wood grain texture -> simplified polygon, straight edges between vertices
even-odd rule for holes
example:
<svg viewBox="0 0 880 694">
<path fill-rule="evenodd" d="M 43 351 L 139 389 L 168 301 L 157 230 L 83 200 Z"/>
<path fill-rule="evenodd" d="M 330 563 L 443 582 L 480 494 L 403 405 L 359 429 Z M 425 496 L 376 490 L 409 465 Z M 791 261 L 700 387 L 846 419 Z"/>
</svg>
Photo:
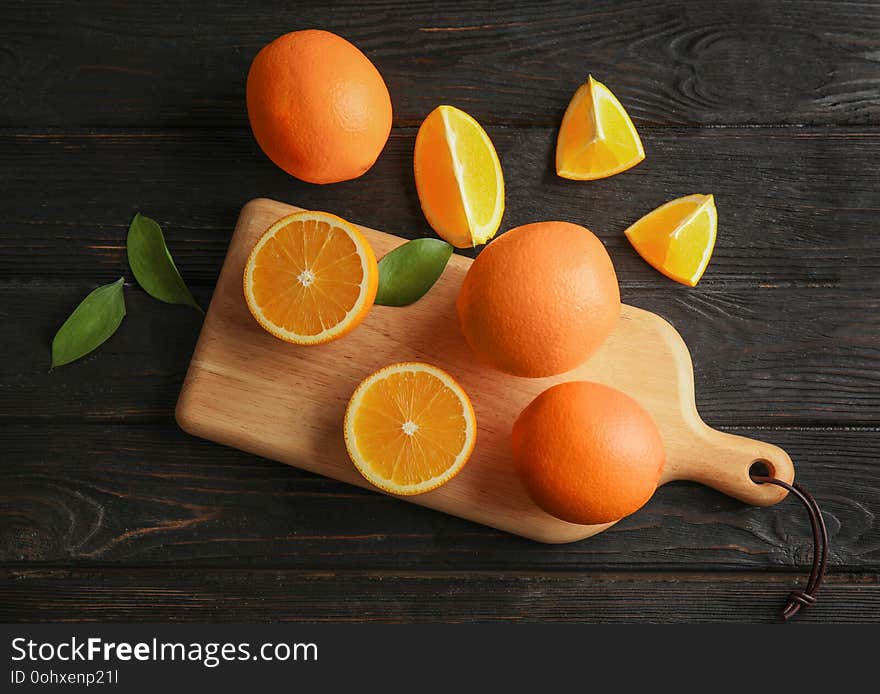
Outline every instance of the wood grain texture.
<svg viewBox="0 0 880 694">
<path fill-rule="evenodd" d="M 186 435 L 172 423 L 149 425 L 66 424 L 58 419 L 26 425 L 6 424 L 3 429 L 5 471 L 0 484 L 0 562 L 8 568 L 45 565 L 106 566 L 222 566 L 335 570 L 351 569 L 540 571 L 546 569 L 590 571 L 620 568 L 683 571 L 699 569 L 755 569 L 807 572 L 812 549 L 806 512 L 792 499 L 768 508 L 749 507 L 700 485 L 677 483 L 663 486 L 645 507 L 598 536 L 573 545 L 543 545 Z M 878 474 L 877 429 L 809 429 L 799 428 L 733 428 L 730 433 L 771 441 L 792 453 L 800 480 L 819 499 L 831 534 L 831 572 L 880 570 L 880 483 Z"/>
<path fill-rule="evenodd" d="M 677 286 L 648 266 L 630 247 L 622 232 L 639 217 L 672 198 L 696 192 L 714 193 L 719 215 L 719 233 L 713 259 L 694 296 L 708 289 L 739 289 L 760 287 L 849 288 L 877 293 L 880 283 L 880 239 L 875 224 L 880 198 L 874 179 L 866 174 L 880 158 L 880 130 L 860 130 L 751 128 L 694 130 L 685 128 L 642 128 L 648 159 L 629 172 L 598 182 L 567 181 L 556 176 L 552 166 L 556 130 L 497 126 L 487 129 L 500 154 L 508 185 L 502 230 L 537 220 L 560 219 L 581 223 L 600 235 L 612 254 L 623 288 L 657 287 L 674 294 Z M 188 284 L 214 286 L 238 211 L 247 200 L 261 196 L 309 205 L 406 238 L 434 235 L 420 210 L 411 169 L 416 129 L 396 129 L 377 164 L 362 178 L 337 185 L 317 186 L 300 182 L 275 167 L 259 150 L 247 129 L 213 131 L 198 129 L 148 132 L 0 133 L 0 191 L 3 195 L 4 223 L 0 229 L 0 270 L 5 280 L 113 281 L 126 267 L 124 243 L 129 221 L 138 210 L 160 221 L 170 248 Z"/>
<path fill-rule="evenodd" d="M 68 621 L 74 613 L 78 621 L 123 622 L 238 622 L 247 621 L 320 622 L 328 621 L 402 623 L 445 621 L 462 623 L 524 621 L 573 622 L 773 622 L 796 578 L 789 574 L 747 573 L 686 573 L 675 576 L 642 572 L 617 574 L 567 573 L 497 574 L 465 571 L 443 572 L 320 572 L 212 570 L 122 570 L 108 571 L 80 570 L 0 571 L 0 620 L 6 623 Z M 876 623 L 880 618 L 880 589 L 875 576 L 830 577 L 817 604 L 798 616 L 797 623 Z"/>
<path fill-rule="evenodd" d="M 624 304 L 616 330 L 587 362 L 563 375 L 529 380 L 503 374 L 476 361 L 459 330 L 455 304 L 461 283 L 472 261 L 460 256 L 453 257 L 429 293 L 408 308 L 374 306 L 358 329 L 343 339 L 322 346 L 294 347 L 265 332 L 250 315 L 241 286 L 247 259 L 266 229 L 283 217 L 302 209 L 260 197 L 243 206 L 177 403 L 176 419 L 185 432 L 360 486 L 371 487 L 350 462 L 341 433 L 345 407 L 361 380 L 394 362 L 424 361 L 451 373 L 471 399 L 477 418 L 476 447 L 465 468 L 441 488 L 402 499 L 550 544 L 580 540 L 607 529 L 608 525 L 574 525 L 547 514 L 530 499 L 510 466 L 510 426 L 527 404 L 550 386 L 569 381 L 597 381 L 629 394 L 650 414 L 660 432 L 667 457 L 659 484 L 679 480 L 698 481 L 749 503 L 764 506 L 779 502 L 786 492 L 768 485 L 757 485 L 749 479 L 749 467 L 758 460 L 766 461 L 775 477 L 790 483 L 795 476 L 790 457 L 776 446 L 715 431 L 703 423 L 695 407 L 692 363 L 686 345 L 672 326 L 657 315 Z M 402 238 L 364 227 L 359 228 L 379 258 L 406 242 Z"/>
<path fill-rule="evenodd" d="M 661 1 L 541 2 L 411 2 L 257 3 L 176 3 L 149 1 L 123 5 L 109 0 L 70 3 L 58 1 L 4 3 L 0 15 L 0 126 L 182 126 L 187 125 L 245 125 L 244 86 L 249 63 L 261 46 L 285 31 L 315 27 L 332 30 L 354 41 L 373 60 L 389 84 L 397 125 L 415 125 L 440 102 L 463 107 L 483 122 L 555 126 L 576 86 L 591 72 L 613 89 L 639 124 L 877 123 L 880 118 L 880 71 L 876 58 L 880 43 L 880 8 L 873 2 L 784 2 L 743 4 L 737 0 L 669 4 Z"/>
</svg>

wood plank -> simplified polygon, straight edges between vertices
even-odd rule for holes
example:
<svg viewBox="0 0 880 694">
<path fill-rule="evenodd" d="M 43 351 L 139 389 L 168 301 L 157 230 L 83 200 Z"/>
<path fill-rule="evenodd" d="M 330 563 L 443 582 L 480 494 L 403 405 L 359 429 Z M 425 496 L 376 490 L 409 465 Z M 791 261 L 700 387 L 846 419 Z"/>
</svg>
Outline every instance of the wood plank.
<svg viewBox="0 0 880 694">
<path fill-rule="evenodd" d="M 7 471 L 0 492 L 0 560 L 9 568 L 46 565 L 229 566 L 337 570 L 362 568 L 387 569 L 540 571 L 545 569 L 590 570 L 630 568 L 679 570 L 750 568 L 807 573 L 812 550 L 806 511 L 792 499 L 769 508 L 750 507 L 696 484 L 677 483 L 664 486 L 642 510 L 594 538 L 570 545 L 542 545 L 185 435 L 172 424 L 147 426 L 67 425 L 59 422 L 4 426 L 4 459 Z M 732 428 L 730 432 L 774 442 L 792 453 L 798 480 L 817 496 L 831 534 L 831 573 L 876 570 L 880 565 L 880 527 L 875 514 L 880 505 L 880 437 L 877 429 Z"/>
<path fill-rule="evenodd" d="M 393 97 L 396 124 L 416 124 L 440 102 L 461 105 L 486 123 L 556 124 L 575 87 L 589 72 L 610 84 L 638 123 L 753 124 L 780 123 L 863 124 L 880 122 L 880 71 L 875 57 L 880 45 L 880 7 L 870 2 L 780 2 L 743 6 L 738 0 L 670 5 L 657 1 L 571 3 L 565 0 L 540 2 L 375 2 L 366 10 L 359 2 L 227 4 L 221 13 L 209 2 L 189 2 L 185 6 L 152 0 L 127 5 L 105 0 L 72 3 L 55 0 L 38 3 L 5 3 L 0 11 L 0 70 L 5 88 L 0 93 L 0 126 L 245 125 L 244 85 L 249 63 L 261 46 L 284 31 L 317 26 L 335 31 L 357 43 L 382 71 Z"/>
<path fill-rule="evenodd" d="M 624 287 L 676 287 L 642 261 L 624 238 L 622 231 L 640 216 L 671 198 L 695 192 L 714 192 L 721 222 L 715 254 L 699 288 L 735 285 L 877 288 L 880 283 L 880 240 L 874 224 L 880 201 L 874 181 L 864 174 L 880 156 L 880 130 L 834 132 L 827 129 L 650 129 L 644 132 L 648 159 L 630 172 L 598 182 L 572 182 L 556 177 L 551 168 L 555 130 L 490 127 L 507 175 L 507 207 L 501 230 L 540 219 L 564 219 L 586 225 L 601 237 L 610 250 Z M 415 129 L 396 130 L 378 164 L 360 180 L 321 187 L 299 182 L 275 167 L 259 152 L 248 130 L 0 134 L 0 179 L 5 217 L 0 233 L 0 272 L 5 280 L 80 279 L 94 283 L 112 281 L 127 269 L 124 248 L 127 225 L 138 210 L 162 223 L 170 249 L 189 284 L 214 285 L 240 207 L 251 198 L 265 196 L 335 212 L 355 222 L 407 237 L 433 235 L 419 208 L 411 167 Z"/>
<path fill-rule="evenodd" d="M 65 621 L 128 622 L 380 622 L 384 623 L 545 621 L 554 622 L 773 622 L 796 578 L 788 574 L 757 573 L 661 574 L 638 572 L 620 574 L 553 572 L 533 574 L 461 571 L 432 573 L 412 572 L 338 572 L 165 569 L 56 570 L 0 570 L 0 620 L 7 623 Z M 830 576 L 816 605 L 799 614 L 795 623 L 862 623 L 880 620 L 880 586 L 876 576 Z"/>
<path fill-rule="evenodd" d="M 876 292 L 824 287 L 712 288 L 685 289 L 669 283 L 664 287 L 623 287 L 623 301 L 655 312 L 670 321 L 683 336 L 690 349 L 695 369 L 697 408 L 711 426 L 782 424 L 854 425 L 876 423 L 880 414 L 880 373 L 877 368 L 880 351 L 880 300 Z M 138 287 L 126 286 L 127 316 L 118 332 L 101 348 L 83 360 L 49 373 L 49 346 L 54 332 L 94 284 L 28 284 L 0 282 L 2 295 L 15 298 L 4 306 L 5 328 L 0 334 L 0 346 L 6 357 L 0 364 L 0 417 L 6 420 L 29 421 L 60 417 L 68 421 L 152 421 L 170 419 L 201 324 L 201 316 L 190 309 L 162 304 L 149 298 Z M 204 286 L 195 291 L 197 299 L 206 306 L 211 292 Z"/>
</svg>

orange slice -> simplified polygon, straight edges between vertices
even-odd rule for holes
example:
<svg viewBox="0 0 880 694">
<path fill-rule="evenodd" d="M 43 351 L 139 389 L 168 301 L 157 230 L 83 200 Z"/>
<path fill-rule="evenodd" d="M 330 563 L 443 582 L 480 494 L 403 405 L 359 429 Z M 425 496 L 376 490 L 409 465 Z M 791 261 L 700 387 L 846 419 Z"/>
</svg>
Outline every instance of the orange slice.
<svg viewBox="0 0 880 694">
<path fill-rule="evenodd" d="M 323 212 L 301 211 L 278 220 L 264 233 L 249 256 L 244 273 L 244 294 L 250 311 L 263 328 L 276 337 L 295 344 L 306 345 L 320 344 L 342 337 L 362 322 L 373 304 L 378 286 L 378 268 L 374 253 L 363 234 L 353 225 L 334 215 Z"/>
<path fill-rule="evenodd" d="M 429 114 L 420 127 L 416 138 L 414 154 L 414 171 L 417 190 L 422 209 L 428 222 L 440 237 L 458 248 L 471 247 L 485 243 L 495 235 L 500 225 L 504 209 L 504 183 L 500 162 L 491 140 L 477 121 L 466 113 L 452 106 L 441 105 Z"/>
<path fill-rule="evenodd" d="M 556 170 L 560 177 L 577 180 L 594 180 L 608 177 L 631 168 L 645 159 L 645 153 L 641 140 L 627 112 L 610 90 L 603 84 L 589 76 L 588 81 L 577 89 L 564 114 L 557 141 L 556 158 Z"/>
<path fill-rule="evenodd" d="M 369 482 L 390 493 L 401 495 L 414 495 L 434 489 L 453 478 L 462 468 L 472 452 L 476 436 L 476 419 L 468 396 L 450 375 L 438 368 L 424 363 L 410 362 L 390 365 L 370 375 L 357 388 L 351 398 L 345 414 L 344 433 L 348 452 L 356 467 Z"/>
<path fill-rule="evenodd" d="M 637 252 L 653 267 L 672 279 L 688 286 L 696 286 L 709 263 L 715 244 L 717 232 L 717 212 L 712 195 L 695 194 L 670 201 L 644 216 L 624 232 Z"/>
</svg>

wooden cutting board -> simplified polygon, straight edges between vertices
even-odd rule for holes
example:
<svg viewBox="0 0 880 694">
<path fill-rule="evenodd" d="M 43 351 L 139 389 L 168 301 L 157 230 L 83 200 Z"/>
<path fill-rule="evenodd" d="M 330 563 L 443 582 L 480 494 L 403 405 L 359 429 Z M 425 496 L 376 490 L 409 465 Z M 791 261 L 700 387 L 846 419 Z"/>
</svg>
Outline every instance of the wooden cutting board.
<svg viewBox="0 0 880 694">
<path fill-rule="evenodd" d="M 791 483 L 795 472 L 787 453 L 773 445 L 716 431 L 702 422 L 695 408 L 692 365 L 686 345 L 673 326 L 653 313 L 624 305 L 618 328 L 588 362 L 572 372 L 551 378 L 525 379 L 506 375 L 477 363 L 463 341 L 455 315 L 455 301 L 460 284 L 472 260 L 455 254 L 437 284 L 418 303 L 402 308 L 375 306 L 362 325 L 341 340 L 314 348 L 287 344 L 266 333 L 250 315 L 243 296 L 242 277 L 246 258 L 260 235 L 279 217 L 301 209 L 267 199 L 255 199 L 243 207 L 176 407 L 177 422 L 188 433 L 370 489 L 348 458 L 342 434 L 343 413 L 351 393 L 365 376 L 390 363 L 414 360 L 432 363 L 450 372 L 471 397 L 479 426 L 474 454 L 459 475 L 438 490 L 403 499 L 543 542 L 560 543 L 587 538 L 612 525 L 585 526 L 566 523 L 543 512 L 530 501 L 510 465 L 509 430 L 520 411 L 543 390 L 561 381 L 592 380 L 626 391 L 651 413 L 662 433 L 668 460 L 660 483 L 693 479 L 753 505 L 771 505 L 786 494 L 775 486 L 753 484 L 748 473 L 753 461 L 765 460 L 776 476 Z M 406 240 L 362 227 L 378 258 Z"/>
</svg>

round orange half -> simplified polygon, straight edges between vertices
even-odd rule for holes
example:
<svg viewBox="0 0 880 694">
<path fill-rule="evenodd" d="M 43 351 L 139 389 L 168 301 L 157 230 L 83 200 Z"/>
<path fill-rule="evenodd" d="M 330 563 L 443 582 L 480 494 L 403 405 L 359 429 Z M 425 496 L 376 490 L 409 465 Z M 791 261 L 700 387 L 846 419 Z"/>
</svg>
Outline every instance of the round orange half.
<svg viewBox="0 0 880 694">
<path fill-rule="evenodd" d="M 244 294 L 250 311 L 261 326 L 274 336 L 291 343 L 303 345 L 321 344 L 344 336 L 361 323 L 373 305 L 378 285 L 378 267 L 374 253 L 365 237 L 353 224 L 326 212 L 302 211 L 287 216 L 277 221 L 264 233 L 250 254 L 244 271 Z"/>
<path fill-rule="evenodd" d="M 476 437 L 476 418 L 468 396 L 451 375 L 436 367 L 424 363 L 409 362 L 390 365 L 370 375 L 357 387 L 347 407 L 344 423 L 344 436 L 349 455 L 359 471 L 369 482 L 391 494 L 412 495 L 430 491 L 449 481 L 463 468 L 473 449 Z"/>
</svg>

